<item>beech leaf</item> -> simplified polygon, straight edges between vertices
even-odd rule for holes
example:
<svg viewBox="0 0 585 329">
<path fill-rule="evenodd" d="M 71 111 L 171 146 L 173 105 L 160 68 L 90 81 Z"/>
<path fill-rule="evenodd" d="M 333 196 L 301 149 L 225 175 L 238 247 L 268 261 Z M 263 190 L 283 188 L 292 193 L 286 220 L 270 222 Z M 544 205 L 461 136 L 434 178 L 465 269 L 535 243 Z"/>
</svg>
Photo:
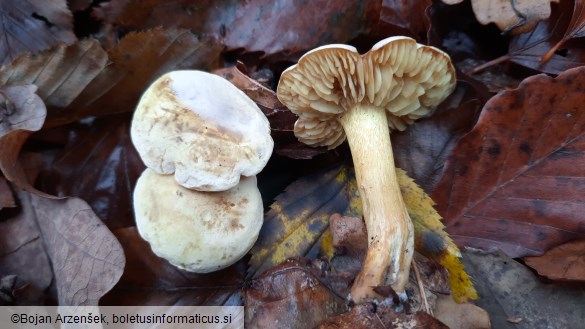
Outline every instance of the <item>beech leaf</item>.
<svg viewBox="0 0 585 329">
<path fill-rule="evenodd" d="M 502 92 L 488 101 L 474 129 L 460 140 L 447 162 L 443 176 L 432 196 L 445 220 L 449 233 L 459 245 L 486 248 L 499 247 L 512 257 L 536 256 L 553 247 L 575 238 L 585 236 L 585 227 L 582 215 L 585 211 L 585 189 L 583 183 L 585 168 L 582 159 L 585 148 L 585 115 L 581 108 L 585 102 L 585 66 L 566 71 L 554 79 L 545 75 L 532 76 L 524 80 L 517 89 Z"/>
<path fill-rule="evenodd" d="M 45 128 L 66 124 L 90 116 L 99 116 L 133 111 L 143 91 L 149 83 L 168 71 L 182 69 L 211 69 L 217 66 L 221 49 L 213 39 L 198 37 L 185 30 L 164 30 L 159 28 L 142 32 L 130 33 L 117 45 L 106 53 L 96 40 L 88 39 L 69 46 L 60 45 L 37 54 L 20 56 L 10 65 L 0 69 L 0 85 L 36 84 L 39 88 L 39 95 L 46 104 L 49 110 Z"/>
<path fill-rule="evenodd" d="M 281 0 L 224 1 L 220 2 L 210 0 L 200 1 L 195 5 L 189 0 L 179 0 L 167 1 L 162 6 L 158 0 L 115 0 L 103 4 L 96 12 L 96 16 L 114 24 L 133 30 L 163 26 L 189 29 L 194 32 L 216 36 L 230 49 L 244 49 L 249 52 L 262 52 L 268 55 L 286 52 L 293 53 L 327 43 L 344 42 L 353 38 L 367 29 L 368 25 L 377 21 L 382 0 L 354 1 L 341 0 L 329 1 L 321 0 L 309 2 Z"/>
<path fill-rule="evenodd" d="M 43 238 L 43 243 L 50 258 L 54 272 L 60 305 L 98 305 L 100 298 L 108 292 L 118 281 L 122 274 L 125 263 L 125 258 L 121 245 L 113 235 L 83 200 L 74 198 L 55 200 L 32 195 L 32 202 L 37 221 Z"/>
<path fill-rule="evenodd" d="M 0 26 L 0 65 L 4 65 L 22 53 L 38 51 L 62 42 L 69 44 L 75 42 L 76 38 L 73 32 L 73 17 L 67 6 L 67 2 L 63 0 L 31 1 L 13 0 L 4 0 L 0 2 L 0 20 L 2 23 Z"/>
</svg>

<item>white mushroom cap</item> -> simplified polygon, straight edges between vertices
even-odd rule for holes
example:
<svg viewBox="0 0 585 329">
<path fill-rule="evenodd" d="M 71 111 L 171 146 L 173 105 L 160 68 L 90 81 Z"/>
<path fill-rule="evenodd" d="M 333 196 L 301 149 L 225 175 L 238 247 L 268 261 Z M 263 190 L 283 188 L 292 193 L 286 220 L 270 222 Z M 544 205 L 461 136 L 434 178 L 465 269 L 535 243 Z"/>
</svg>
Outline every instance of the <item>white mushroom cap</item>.
<svg viewBox="0 0 585 329">
<path fill-rule="evenodd" d="M 358 105 L 385 109 L 390 130 L 403 130 L 417 119 L 427 115 L 455 89 L 455 71 L 448 55 L 436 48 L 417 44 L 415 40 L 407 37 L 390 37 L 375 44 L 368 53 L 361 55 L 351 46 L 334 44 L 317 48 L 303 55 L 297 64 L 289 68 L 282 73 L 277 90 L 278 99 L 299 117 L 294 128 L 295 135 L 305 144 L 333 148 L 342 143 L 346 137 L 338 119 L 346 111 Z"/>
<path fill-rule="evenodd" d="M 273 147 L 268 120 L 255 103 L 241 91 L 228 81 L 218 76 L 200 71 L 174 71 L 164 75 L 154 82 L 144 93 L 134 114 L 131 131 L 132 141 L 146 166 L 160 174 L 174 174 L 177 182 L 185 187 L 202 191 L 220 191 L 229 189 L 237 184 L 241 176 L 254 176 L 263 169 L 271 155 Z"/>
<path fill-rule="evenodd" d="M 154 253 L 180 268 L 197 273 L 206 273 L 222 269 L 234 263 L 245 255 L 256 241 L 263 222 L 263 206 L 255 176 L 242 178 L 239 184 L 230 190 L 219 192 L 203 192 L 187 189 L 177 184 L 171 175 L 159 175 L 147 168 L 138 180 L 134 193 L 134 205 L 136 225 L 140 234 L 150 245 Z"/>
</svg>

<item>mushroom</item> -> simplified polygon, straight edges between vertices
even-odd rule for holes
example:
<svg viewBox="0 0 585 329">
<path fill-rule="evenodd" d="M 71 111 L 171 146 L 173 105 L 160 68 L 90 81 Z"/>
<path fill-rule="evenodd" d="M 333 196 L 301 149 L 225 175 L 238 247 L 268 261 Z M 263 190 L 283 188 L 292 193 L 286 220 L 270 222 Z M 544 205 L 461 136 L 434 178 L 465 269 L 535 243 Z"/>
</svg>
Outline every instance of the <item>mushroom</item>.
<svg viewBox="0 0 585 329">
<path fill-rule="evenodd" d="M 136 225 L 140 235 L 149 242 L 154 253 L 180 268 L 197 273 L 206 273 L 222 269 L 234 263 L 246 254 L 256 241 L 263 222 L 263 206 L 255 176 L 242 178 L 234 188 L 221 192 L 204 192 L 187 189 L 176 183 L 172 175 L 160 175 L 147 168 L 138 179 L 134 193 L 134 204 Z"/>
<path fill-rule="evenodd" d="M 390 285 L 402 298 L 406 298 L 404 288 L 408 280 L 414 245 L 413 228 L 397 182 L 389 130 L 403 130 L 415 120 L 427 115 L 452 92 L 455 86 L 455 72 L 448 55 L 436 48 L 417 44 L 415 40 L 407 37 L 391 37 L 376 43 L 368 53 L 360 55 L 355 48 L 347 45 L 330 45 L 317 48 L 303 55 L 297 64 L 289 68 L 282 73 L 277 90 L 278 99 L 299 117 L 294 127 L 295 134 L 300 141 L 312 146 L 326 146 L 330 149 L 335 148 L 347 138 L 352 155 L 358 187 L 363 203 L 363 211 L 368 233 L 368 251 L 361 271 L 356 278 L 351 290 L 351 298 L 357 303 L 378 299 L 382 297 L 373 290 L 377 287 Z"/>
<path fill-rule="evenodd" d="M 241 91 L 228 81 L 218 76 L 200 71 L 173 71 L 160 77 L 145 91 L 141 98 L 133 117 L 131 129 L 132 141 L 146 166 L 160 174 L 174 174 L 177 182 L 187 188 L 203 191 L 221 191 L 229 189 L 237 184 L 241 176 L 254 176 L 263 169 L 271 155 L 273 146 L 268 120 L 255 103 Z"/>
</svg>

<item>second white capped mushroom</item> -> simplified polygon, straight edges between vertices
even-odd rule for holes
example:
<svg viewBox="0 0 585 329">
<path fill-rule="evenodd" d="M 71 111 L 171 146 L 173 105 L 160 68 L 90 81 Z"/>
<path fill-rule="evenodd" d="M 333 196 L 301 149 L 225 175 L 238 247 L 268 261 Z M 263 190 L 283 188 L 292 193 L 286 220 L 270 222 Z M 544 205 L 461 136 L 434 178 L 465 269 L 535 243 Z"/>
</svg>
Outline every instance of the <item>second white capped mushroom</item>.
<svg viewBox="0 0 585 329">
<path fill-rule="evenodd" d="M 197 273 L 206 273 L 219 270 L 233 264 L 247 253 L 256 241 L 263 222 L 263 204 L 256 182 L 255 176 L 242 178 L 234 188 L 221 192 L 203 192 L 187 189 L 177 184 L 171 175 L 159 175 L 147 168 L 138 180 L 134 193 L 134 206 L 137 229 L 142 237 L 149 242 L 154 253 L 180 268 Z"/>
<path fill-rule="evenodd" d="M 268 120 L 255 103 L 241 91 L 228 81 L 218 76 L 200 71 L 174 71 L 164 75 L 154 82 L 144 93 L 137 107 L 132 121 L 131 134 L 132 141 L 146 166 L 159 174 L 174 174 L 176 181 L 186 188 L 204 191 L 223 191 L 235 186 L 238 182 L 241 176 L 254 176 L 263 169 L 271 155 L 273 147 Z"/>
</svg>

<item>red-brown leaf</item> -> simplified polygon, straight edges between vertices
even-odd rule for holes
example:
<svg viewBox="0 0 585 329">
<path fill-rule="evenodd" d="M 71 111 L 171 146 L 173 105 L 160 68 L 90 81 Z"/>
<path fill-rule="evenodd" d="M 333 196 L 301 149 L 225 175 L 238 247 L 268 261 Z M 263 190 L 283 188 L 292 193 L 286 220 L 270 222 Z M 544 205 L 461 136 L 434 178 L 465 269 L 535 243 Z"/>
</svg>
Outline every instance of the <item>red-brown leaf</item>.
<svg viewBox="0 0 585 329">
<path fill-rule="evenodd" d="M 62 42 L 67 43 L 72 43 L 77 39 L 73 33 L 73 18 L 65 0 L 30 1 L 14 0 L 4 0 L 0 2 L 0 41 L 0 65 L 8 63 L 20 54 L 26 52 L 32 52 L 41 50 Z"/>
<path fill-rule="evenodd" d="M 585 236 L 585 183 L 585 169 L 584 165 L 585 143 L 585 66 L 567 71 L 554 79 L 542 74 L 525 79 L 517 89 L 503 92 L 491 99 L 485 106 L 477 124 L 471 132 L 461 139 L 448 160 L 444 174 L 432 196 L 445 220 L 449 233 L 459 244 L 483 248 L 498 247 L 514 257 L 530 255 L 539 255 L 550 248 L 577 237 Z"/>
<path fill-rule="evenodd" d="M 350 40 L 366 29 L 368 25 L 377 21 L 381 4 L 381 0 L 356 1 L 338 0 L 300 1 L 278 0 L 227 1 L 219 2 L 210 0 L 198 1 L 196 5 L 190 0 L 165 1 L 164 6 L 159 0 L 115 0 L 103 5 L 101 9 L 96 11 L 96 16 L 107 21 L 134 30 L 159 26 L 187 28 L 194 32 L 213 35 L 221 39 L 229 49 L 243 48 L 249 52 L 262 52 L 268 55 L 284 52 L 292 53 L 313 48 L 319 45 Z"/>
<path fill-rule="evenodd" d="M 288 260 L 273 268 L 256 279 L 250 281 L 244 291 L 246 328 L 276 328 L 284 325 L 288 328 L 312 328 L 328 317 L 339 314 L 345 310 L 345 299 L 333 293 L 320 279 L 326 275 L 321 275 L 318 266 L 301 260 Z"/>
</svg>

